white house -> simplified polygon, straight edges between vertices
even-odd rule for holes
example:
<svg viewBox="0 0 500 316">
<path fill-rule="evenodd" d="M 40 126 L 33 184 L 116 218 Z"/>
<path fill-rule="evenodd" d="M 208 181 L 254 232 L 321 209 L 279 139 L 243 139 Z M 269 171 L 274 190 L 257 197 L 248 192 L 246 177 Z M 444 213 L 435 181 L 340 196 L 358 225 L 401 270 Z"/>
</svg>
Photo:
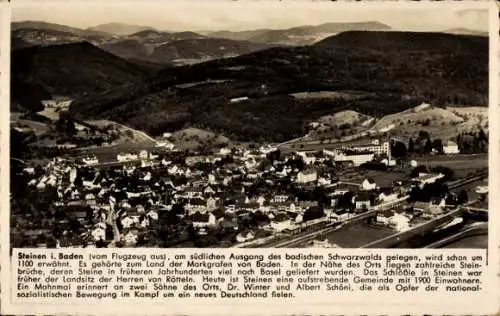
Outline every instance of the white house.
<svg viewBox="0 0 500 316">
<path fill-rule="evenodd" d="M 447 141 L 443 146 L 443 152 L 446 154 L 457 154 L 460 152 L 458 146 L 455 142 L 451 141 Z"/>
<path fill-rule="evenodd" d="M 338 210 L 334 212 L 333 212 L 330 217 L 336 221 L 344 221 L 348 219 L 349 219 L 350 215 L 346 210 Z"/>
<path fill-rule="evenodd" d="M 387 210 L 386 211 L 380 212 L 377 213 L 376 221 L 384 225 L 389 225 L 390 223 L 391 218 L 393 217 L 395 213 L 393 211 Z"/>
<path fill-rule="evenodd" d="M 158 220 L 158 213 L 154 210 L 150 210 L 146 215 L 152 219 L 154 220 Z"/>
<path fill-rule="evenodd" d="M 247 101 L 249 98 L 246 96 L 242 97 L 234 98 L 230 99 L 231 104 L 232 103 L 235 103 L 245 101 Z"/>
<path fill-rule="evenodd" d="M 121 219 L 121 223 L 123 227 L 124 229 L 125 227 L 125 229 L 130 227 L 134 222 L 134 221 L 131 217 L 127 216 L 125 216 L 125 217 Z"/>
<path fill-rule="evenodd" d="M 144 150 L 141 150 L 139 154 L 139 158 L 142 159 L 148 159 L 149 156 L 148 151 Z"/>
<path fill-rule="evenodd" d="M 274 217 L 270 223 L 271 228 L 276 232 L 280 232 L 286 229 L 290 229 L 293 225 L 293 223 L 291 219 L 287 216 L 283 214 L 279 214 Z"/>
<path fill-rule="evenodd" d="M 202 228 L 210 226 L 214 226 L 216 224 L 216 220 L 215 216 L 211 213 L 206 213 L 202 214 L 198 212 L 196 212 L 192 217 L 192 223 L 194 228 Z"/>
<path fill-rule="evenodd" d="M 378 199 L 381 203 L 385 203 L 393 201 L 397 199 L 398 197 L 398 193 L 391 188 L 389 188 L 381 191 L 378 197 Z"/>
<path fill-rule="evenodd" d="M 375 156 L 373 152 L 360 152 L 344 151 L 340 151 L 342 152 L 337 152 L 334 157 L 335 162 L 352 162 L 354 166 L 359 166 L 365 163 L 369 162 L 373 160 Z"/>
<path fill-rule="evenodd" d="M 129 161 L 138 159 L 138 155 L 133 153 L 119 153 L 117 156 L 117 161 L 121 161 L 119 162 L 125 161 Z"/>
<path fill-rule="evenodd" d="M 375 190 L 377 185 L 376 185 L 375 181 L 371 178 L 365 178 L 361 184 L 360 186 L 361 190 L 369 191 L 371 190 Z"/>
<path fill-rule="evenodd" d="M 91 234 L 95 241 L 104 240 L 106 239 L 106 232 L 104 228 L 100 227 L 96 227 L 95 229 L 91 231 Z"/>
<path fill-rule="evenodd" d="M 297 182 L 300 183 L 308 183 L 313 182 L 317 180 L 317 171 L 314 169 L 309 169 L 302 171 L 297 174 Z"/>
<path fill-rule="evenodd" d="M 231 152 L 231 149 L 227 148 L 223 147 L 225 148 L 221 148 L 219 151 L 219 154 L 222 155 L 227 155 L 231 154 L 232 150 Z"/>
<path fill-rule="evenodd" d="M 254 238 L 255 236 L 253 232 L 251 231 L 246 231 L 244 232 L 240 232 L 236 237 L 236 241 L 242 243 L 240 242 L 245 242 Z"/>
<path fill-rule="evenodd" d="M 159 147 L 164 148 L 170 150 L 174 149 L 175 147 L 175 145 L 169 141 L 167 140 L 157 140 L 156 143 L 156 147 Z"/>
<path fill-rule="evenodd" d="M 82 159 L 82 160 L 84 164 L 89 165 L 95 165 L 99 163 L 99 161 L 96 156 L 87 156 Z"/>
<path fill-rule="evenodd" d="M 439 174 L 423 173 L 419 173 L 419 175 L 415 180 L 419 181 L 422 186 L 426 184 L 434 183 L 438 180 L 444 177 L 444 175 L 440 173 Z"/>
<path fill-rule="evenodd" d="M 401 214 L 396 213 L 390 218 L 389 223 L 390 225 L 400 232 L 405 231 L 410 229 L 409 218 Z"/>
</svg>

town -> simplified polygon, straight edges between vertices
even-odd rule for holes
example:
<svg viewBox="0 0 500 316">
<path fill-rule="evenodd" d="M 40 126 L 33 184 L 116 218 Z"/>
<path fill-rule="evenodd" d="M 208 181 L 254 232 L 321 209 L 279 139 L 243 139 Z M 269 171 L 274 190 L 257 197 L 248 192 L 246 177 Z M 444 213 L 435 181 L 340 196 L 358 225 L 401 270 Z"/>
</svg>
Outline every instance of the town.
<svg viewBox="0 0 500 316">
<path fill-rule="evenodd" d="M 436 232 L 469 224 L 471 219 L 484 223 L 487 219 L 487 168 L 480 168 L 459 177 L 452 168 L 438 165 L 427 166 L 424 158 L 394 158 L 392 151 L 398 148 L 398 140 L 380 137 L 332 146 L 322 150 L 304 151 L 268 144 L 226 147 L 209 152 L 182 151 L 168 141 L 166 136 L 151 149 L 120 151 L 106 162 L 91 153 L 58 156 L 40 166 L 24 162 L 19 169 L 13 168 L 18 184 L 15 200 L 11 198 L 11 242 L 14 247 L 293 247 L 395 247 L 394 239 L 402 242 L 424 232 Z M 380 232 L 356 244 L 345 244 L 328 235 L 350 230 L 353 225 L 362 225 L 361 229 Z M 457 143 L 448 140 L 437 154 L 434 149 L 431 154 L 446 156 L 460 155 Z M 356 240 L 357 234 L 351 232 L 349 239 Z M 440 239 L 457 232 L 453 229 Z"/>
</svg>

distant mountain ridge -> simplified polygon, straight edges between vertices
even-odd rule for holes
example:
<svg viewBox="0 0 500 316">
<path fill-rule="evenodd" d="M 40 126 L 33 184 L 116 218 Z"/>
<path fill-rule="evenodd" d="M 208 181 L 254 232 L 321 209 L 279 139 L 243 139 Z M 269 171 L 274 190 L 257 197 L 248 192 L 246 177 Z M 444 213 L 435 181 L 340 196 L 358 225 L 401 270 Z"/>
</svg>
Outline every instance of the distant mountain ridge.
<svg viewBox="0 0 500 316">
<path fill-rule="evenodd" d="M 452 29 L 447 29 L 442 32 L 445 33 L 461 35 L 465 35 L 484 36 L 489 36 L 488 32 L 486 31 L 473 30 L 465 28 L 454 28 Z"/>
<path fill-rule="evenodd" d="M 53 23 L 44 22 L 40 21 L 22 21 L 18 22 L 11 22 L 11 31 L 16 31 L 20 29 L 31 29 L 51 31 L 55 31 L 62 32 L 71 33 L 82 36 L 82 35 L 89 36 L 91 35 L 96 36 L 102 36 L 106 37 L 111 35 L 109 33 L 96 30 L 84 29 Z"/>
<path fill-rule="evenodd" d="M 104 32 L 121 36 L 125 36 L 140 32 L 142 31 L 151 30 L 155 31 L 156 29 L 152 27 L 148 26 L 134 25 L 130 24 L 120 23 L 112 22 L 114 23 L 109 23 L 97 25 L 98 26 L 89 27 L 87 30 Z"/>
<path fill-rule="evenodd" d="M 122 58 L 146 62 L 161 63 L 165 65 L 182 64 L 190 64 L 220 58 L 232 57 L 270 47 L 264 44 L 249 43 L 244 41 L 233 41 L 225 39 L 209 38 L 203 35 L 190 31 L 180 32 L 165 32 L 144 26 L 126 25 L 118 23 L 103 25 L 85 30 L 76 28 L 42 22 L 24 22 L 14 24 L 12 35 L 12 49 L 16 49 L 39 45 L 55 45 L 84 42 L 88 42 Z M 110 32 L 114 34 L 104 32 Z"/>
<path fill-rule="evenodd" d="M 392 29 L 388 25 L 378 22 L 367 22 L 339 23 L 326 23 L 318 25 L 311 25 L 294 27 L 286 29 L 262 29 L 258 30 L 237 32 L 223 31 L 209 33 L 210 36 L 214 36 L 233 39 L 243 40 L 247 40 L 251 42 L 272 44 L 301 45 L 309 45 L 325 38 L 342 32 L 355 30 L 366 31 L 382 31 Z"/>
</svg>

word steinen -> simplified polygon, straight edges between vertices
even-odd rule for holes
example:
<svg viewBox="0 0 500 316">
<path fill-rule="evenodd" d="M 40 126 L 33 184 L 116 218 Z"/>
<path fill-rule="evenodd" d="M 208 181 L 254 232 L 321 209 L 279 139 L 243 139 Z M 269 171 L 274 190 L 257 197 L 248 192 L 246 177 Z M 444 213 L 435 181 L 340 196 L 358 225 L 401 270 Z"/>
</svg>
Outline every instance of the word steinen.
<svg viewBox="0 0 500 316">
<path fill-rule="evenodd" d="M 62 253 L 58 253 L 57 255 L 53 253 L 50 253 L 50 259 L 49 257 L 48 259 L 46 254 L 30 253 L 24 253 L 20 252 L 19 254 L 18 252 L 18 259 L 21 260 L 29 259 L 30 260 L 34 259 L 41 260 L 49 259 L 56 260 L 54 259 L 66 260 L 77 259 L 81 260 L 85 257 L 84 256 L 80 254 L 68 253 L 70 254 Z"/>
</svg>

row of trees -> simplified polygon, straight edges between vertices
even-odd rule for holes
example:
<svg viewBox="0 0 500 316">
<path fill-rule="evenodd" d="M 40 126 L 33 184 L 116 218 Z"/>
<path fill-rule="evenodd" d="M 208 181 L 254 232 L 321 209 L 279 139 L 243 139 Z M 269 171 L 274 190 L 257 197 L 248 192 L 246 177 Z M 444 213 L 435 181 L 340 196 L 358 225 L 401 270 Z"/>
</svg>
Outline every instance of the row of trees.
<svg viewBox="0 0 500 316">
<path fill-rule="evenodd" d="M 438 138 L 432 139 L 430 133 L 424 130 L 420 130 L 416 138 L 411 137 L 408 142 L 408 146 L 400 141 L 391 141 L 391 150 L 392 156 L 398 158 L 405 157 L 412 154 L 428 154 L 432 152 L 435 152 L 439 154 L 443 154 L 445 144 L 442 139 Z M 455 138 L 459 151 L 467 154 L 488 152 L 488 136 L 481 127 L 475 132 L 462 132 Z"/>
</svg>

